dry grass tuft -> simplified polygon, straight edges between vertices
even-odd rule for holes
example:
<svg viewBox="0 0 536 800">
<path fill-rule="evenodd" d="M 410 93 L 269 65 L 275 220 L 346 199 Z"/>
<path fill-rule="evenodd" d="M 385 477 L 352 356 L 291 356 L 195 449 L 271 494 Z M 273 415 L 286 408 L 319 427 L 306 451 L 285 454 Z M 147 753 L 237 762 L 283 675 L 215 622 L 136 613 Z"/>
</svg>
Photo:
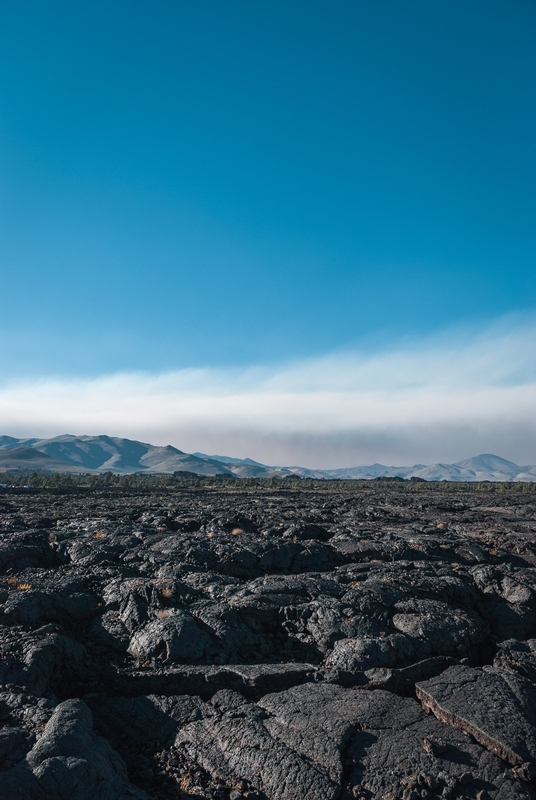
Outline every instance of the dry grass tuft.
<svg viewBox="0 0 536 800">
<path fill-rule="evenodd" d="M 98 530 L 93 534 L 93 538 L 95 539 L 99 539 L 105 537 L 106 535 L 106 531 L 102 530 Z"/>
<path fill-rule="evenodd" d="M 21 583 L 17 584 L 17 589 L 24 591 L 29 590 L 33 587 L 32 586 L 30 583 Z"/>
</svg>

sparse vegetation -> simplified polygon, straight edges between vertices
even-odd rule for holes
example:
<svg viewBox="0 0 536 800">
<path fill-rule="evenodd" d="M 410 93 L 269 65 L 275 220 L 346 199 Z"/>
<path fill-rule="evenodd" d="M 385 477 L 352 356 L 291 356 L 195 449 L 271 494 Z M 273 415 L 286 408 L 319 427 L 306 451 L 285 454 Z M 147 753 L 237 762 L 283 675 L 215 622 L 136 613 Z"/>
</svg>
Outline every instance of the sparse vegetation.
<svg viewBox="0 0 536 800">
<path fill-rule="evenodd" d="M 416 493 L 439 490 L 452 493 L 468 491 L 509 493 L 516 494 L 532 494 L 536 492 L 536 482 L 479 482 L 419 481 L 383 478 L 367 480 L 321 480 L 294 476 L 262 478 L 251 477 L 239 479 L 224 475 L 203 476 L 188 472 L 177 472 L 172 475 L 158 476 L 135 473 L 124 475 L 108 472 L 100 475 L 88 474 L 79 475 L 40 473 L 35 472 L 30 474 L 4 473 L 4 482 L 17 489 L 28 486 L 30 490 L 46 490 L 64 492 L 89 492 L 119 494 L 142 494 L 166 491 L 219 491 L 242 492 L 246 491 L 267 492 L 303 491 L 321 493 L 364 491 L 375 491 L 378 486 Z M 9 492 L 9 488 L 0 491 Z"/>
</svg>

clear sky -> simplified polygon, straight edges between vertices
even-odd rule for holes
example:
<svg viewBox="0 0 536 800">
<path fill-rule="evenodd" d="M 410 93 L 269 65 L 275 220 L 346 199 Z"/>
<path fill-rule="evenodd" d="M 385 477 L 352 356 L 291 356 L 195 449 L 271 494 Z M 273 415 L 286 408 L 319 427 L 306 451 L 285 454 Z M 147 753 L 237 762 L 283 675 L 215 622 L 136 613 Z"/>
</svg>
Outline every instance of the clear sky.
<svg viewBox="0 0 536 800">
<path fill-rule="evenodd" d="M 329 382 L 303 391 L 323 393 L 351 372 L 353 393 L 361 390 L 353 357 L 379 364 L 404 350 L 414 365 L 447 342 L 463 343 L 465 358 L 485 341 L 493 353 L 498 327 L 522 348 L 531 340 L 536 302 L 536 6 L 532 0 L 227 0 L 80 0 L 20 1 L 3 6 L 0 30 L 0 271 L 2 302 L 0 320 L 0 409 L 6 433 L 65 433 L 62 419 L 47 417 L 46 404 L 25 418 L 2 406 L 1 394 L 35 382 L 55 380 L 66 407 L 72 407 L 66 387 L 135 372 L 145 388 L 164 374 L 180 375 L 177 399 L 189 370 L 205 370 L 196 396 L 230 395 L 233 380 L 270 375 L 302 370 L 329 375 Z M 252 457 L 308 458 L 311 465 L 343 466 L 375 455 L 410 460 L 443 457 L 446 427 L 433 449 L 361 446 L 355 420 L 336 435 L 358 437 L 351 453 L 326 443 L 310 450 L 270 448 L 269 442 L 298 435 L 283 411 L 268 431 L 224 427 L 226 439 L 209 438 L 210 421 L 189 425 L 162 418 L 157 426 L 135 417 L 125 427 L 104 408 L 96 423 L 83 412 L 65 419 L 71 431 L 148 435 L 199 450 L 221 445 Z M 502 447 L 504 456 L 536 460 L 536 436 L 526 430 L 523 447 L 459 434 L 453 456 L 468 457 L 467 447 Z M 501 384 L 533 385 L 534 361 L 526 355 L 521 376 L 501 373 Z M 517 426 L 519 413 L 505 408 L 500 424 Z M 491 367 L 480 383 L 488 388 L 499 380 Z M 380 425 L 384 442 L 394 421 L 393 412 Z M 319 437 L 319 423 L 312 421 L 303 436 Z M 413 381 L 425 386 L 421 364 Z"/>
</svg>

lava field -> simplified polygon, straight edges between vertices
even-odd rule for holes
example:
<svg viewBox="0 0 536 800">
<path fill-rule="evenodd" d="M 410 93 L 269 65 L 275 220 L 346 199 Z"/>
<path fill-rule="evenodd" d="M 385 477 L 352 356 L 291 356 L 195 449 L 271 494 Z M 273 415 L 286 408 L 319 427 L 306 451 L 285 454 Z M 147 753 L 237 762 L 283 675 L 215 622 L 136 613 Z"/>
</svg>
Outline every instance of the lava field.
<svg viewBox="0 0 536 800">
<path fill-rule="evenodd" d="M 155 800 L 202 798 L 209 800 L 415 800 L 419 798 L 536 799 L 536 493 L 533 489 L 371 482 L 350 488 L 313 490 L 252 488 L 125 491 L 4 491 L 0 496 L 0 797 L 15 800 Z"/>
</svg>

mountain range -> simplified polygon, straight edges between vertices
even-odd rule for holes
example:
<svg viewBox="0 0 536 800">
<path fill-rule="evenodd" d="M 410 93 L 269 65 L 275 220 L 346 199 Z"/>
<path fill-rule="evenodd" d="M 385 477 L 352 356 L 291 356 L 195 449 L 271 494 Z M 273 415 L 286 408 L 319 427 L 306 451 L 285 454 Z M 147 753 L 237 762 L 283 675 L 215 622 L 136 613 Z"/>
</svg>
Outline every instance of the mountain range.
<svg viewBox="0 0 536 800">
<path fill-rule="evenodd" d="M 521 466 L 495 455 L 484 454 L 452 464 L 442 463 L 398 467 L 379 464 L 327 470 L 318 470 L 295 466 L 269 466 L 248 458 L 242 459 L 219 455 L 209 455 L 198 452 L 188 454 L 172 446 L 157 446 L 128 439 L 103 435 L 93 436 L 78 436 L 66 434 L 47 439 L 0 436 L 0 471 L 83 473 L 100 473 L 110 471 L 116 473 L 172 474 L 177 471 L 185 471 L 203 475 L 226 475 L 238 477 L 283 477 L 291 475 L 321 479 L 371 479 L 385 477 L 418 478 L 430 481 L 438 480 L 459 481 L 536 481 L 536 465 Z"/>
</svg>

